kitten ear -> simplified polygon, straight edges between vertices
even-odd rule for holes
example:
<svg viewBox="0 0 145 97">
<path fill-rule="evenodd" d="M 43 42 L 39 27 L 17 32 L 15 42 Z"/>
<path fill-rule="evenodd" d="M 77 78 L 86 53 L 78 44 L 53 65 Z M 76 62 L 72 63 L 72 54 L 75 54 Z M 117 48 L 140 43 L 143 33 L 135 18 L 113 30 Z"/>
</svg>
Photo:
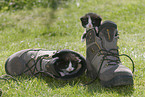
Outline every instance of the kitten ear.
<svg viewBox="0 0 145 97">
<path fill-rule="evenodd" d="M 81 22 L 84 18 L 84 16 L 83 16 L 80 18 Z"/>
<path fill-rule="evenodd" d="M 86 18 L 87 17 L 83 16 L 80 18 L 82 26 L 85 28 L 86 28 Z"/>
<path fill-rule="evenodd" d="M 99 27 L 101 24 L 102 18 L 99 16 L 95 19 L 98 21 L 97 24 Z"/>
<path fill-rule="evenodd" d="M 81 59 L 79 59 L 78 61 L 80 64 L 81 60 Z"/>
<path fill-rule="evenodd" d="M 80 64 L 81 60 L 79 57 L 78 57 L 75 58 L 77 59 Z"/>
<path fill-rule="evenodd" d="M 100 20 L 101 23 L 102 19 L 99 15 L 98 20 Z"/>
</svg>

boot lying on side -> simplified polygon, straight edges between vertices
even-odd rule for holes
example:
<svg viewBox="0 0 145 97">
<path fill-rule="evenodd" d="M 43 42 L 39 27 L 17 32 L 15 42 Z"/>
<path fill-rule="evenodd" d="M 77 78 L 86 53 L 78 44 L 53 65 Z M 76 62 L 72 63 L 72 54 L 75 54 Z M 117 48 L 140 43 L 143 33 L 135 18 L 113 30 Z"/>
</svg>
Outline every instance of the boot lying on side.
<svg viewBox="0 0 145 97">
<path fill-rule="evenodd" d="M 117 43 L 118 37 L 117 25 L 113 22 L 109 21 L 105 21 L 99 28 L 99 30 L 98 35 L 95 30 L 96 29 L 91 29 L 87 32 L 86 41 L 86 54 L 87 70 L 87 74 L 91 79 L 99 78 L 102 85 L 106 87 L 118 86 L 123 85 L 133 85 L 133 75 L 132 71 L 121 63 L 119 56 L 122 56 L 120 55 L 119 55 Z M 133 64 L 133 68 L 134 68 L 134 64 L 132 60 L 128 55 L 124 54 L 126 56 L 131 60 Z M 134 72 L 134 69 L 133 70 Z"/>
<path fill-rule="evenodd" d="M 86 62 L 84 57 L 78 53 L 70 50 L 52 51 L 48 50 L 38 49 L 25 49 L 27 50 L 22 50 L 18 52 L 15 53 L 8 58 L 5 64 L 5 67 L 6 73 L 12 76 L 19 76 L 23 74 L 32 76 L 36 75 L 40 73 L 42 73 L 49 76 L 54 78 L 63 79 L 65 80 L 74 78 L 79 76 L 85 72 L 86 68 Z M 62 57 L 65 55 L 66 60 L 70 61 L 70 54 L 72 54 L 73 59 L 73 63 L 69 63 L 69 69 L 63 69 L 61 68 L 65 68 L 66 65 Z M 70 67 L 73 65 L 75 65 L 75 67 Z M 75 55 L 75 59 L 74 57 Z M 73 64 L 74 63 L 76 64 Z"/>
</svg>

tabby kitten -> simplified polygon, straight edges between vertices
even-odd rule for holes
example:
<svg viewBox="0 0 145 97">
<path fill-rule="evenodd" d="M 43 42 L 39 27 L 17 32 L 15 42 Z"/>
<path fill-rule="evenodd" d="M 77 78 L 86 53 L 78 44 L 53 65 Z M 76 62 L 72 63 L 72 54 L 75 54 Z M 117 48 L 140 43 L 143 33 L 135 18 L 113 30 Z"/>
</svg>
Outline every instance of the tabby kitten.
<svg viewBox="0 0 145 97">
<path fill-rule="evenodd" d="M 101 24 L 102 18 L 98 15 L 94 13 L 89 13 L 85 14 L 85 16 L 83 16 L 80 18 L 82 25 L 85 29 L 85 30 L 82 36 L 81 37 L 81 41 L 84 42 L 86 37 L 86 32 L 90 29 L 95 28 L 97 33 L 96 34 L 98 33 L 98 28 Z"/>
</svg>

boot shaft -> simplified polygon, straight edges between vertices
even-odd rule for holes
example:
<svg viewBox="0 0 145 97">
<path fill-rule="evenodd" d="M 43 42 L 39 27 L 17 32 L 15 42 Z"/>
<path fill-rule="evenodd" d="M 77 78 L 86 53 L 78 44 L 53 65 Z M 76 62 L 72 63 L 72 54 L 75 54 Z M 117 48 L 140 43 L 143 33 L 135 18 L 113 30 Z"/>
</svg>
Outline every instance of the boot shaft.
<svg viewBox="0 0 145 97">
<path fill-rule="evenodd" d="M 120 61 L 119 57 L 115 57 L 119 55 L 117 44 L 118 36 L 117 25 L 114 23 L 110 21 L 105 21 L 99 28 L 98 34 L 99 33 L 97 37 L 95 29 L 91 29 L 87 32 L 86 39 L 86 60 L 88 64 L 87 63 L 88 72 L 94 72 L 92 73 L 91 73 L 93 78 L 95 78 L 98 74 L 98 73 L 102 72 L 107 69 L 109 69 L 110 68 L 105 68 L 109 65 L 107 64 L 116 64 L 116 60 L 118 62 Z M 105 69 L 100 69 L 100 67 L 103 68 Z M 113 66 L 109 66 L 111 68 Z"/>
</svg>

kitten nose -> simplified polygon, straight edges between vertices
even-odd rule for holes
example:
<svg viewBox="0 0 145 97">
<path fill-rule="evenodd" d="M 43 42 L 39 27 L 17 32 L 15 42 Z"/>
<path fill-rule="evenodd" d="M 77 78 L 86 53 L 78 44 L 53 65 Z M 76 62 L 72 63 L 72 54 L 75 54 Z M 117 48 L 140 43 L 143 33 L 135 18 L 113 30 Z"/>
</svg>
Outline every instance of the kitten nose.
<svg viewBox="0 0 145 97">
<path fill-rule="evenodd" d="M 68 70 L 71 71 L 71 68 Z"/>
<path fill-rule="evenodd" d="M 91 24 L 89 24 L 89 28 L 91 28 Z"/>
</svg>

